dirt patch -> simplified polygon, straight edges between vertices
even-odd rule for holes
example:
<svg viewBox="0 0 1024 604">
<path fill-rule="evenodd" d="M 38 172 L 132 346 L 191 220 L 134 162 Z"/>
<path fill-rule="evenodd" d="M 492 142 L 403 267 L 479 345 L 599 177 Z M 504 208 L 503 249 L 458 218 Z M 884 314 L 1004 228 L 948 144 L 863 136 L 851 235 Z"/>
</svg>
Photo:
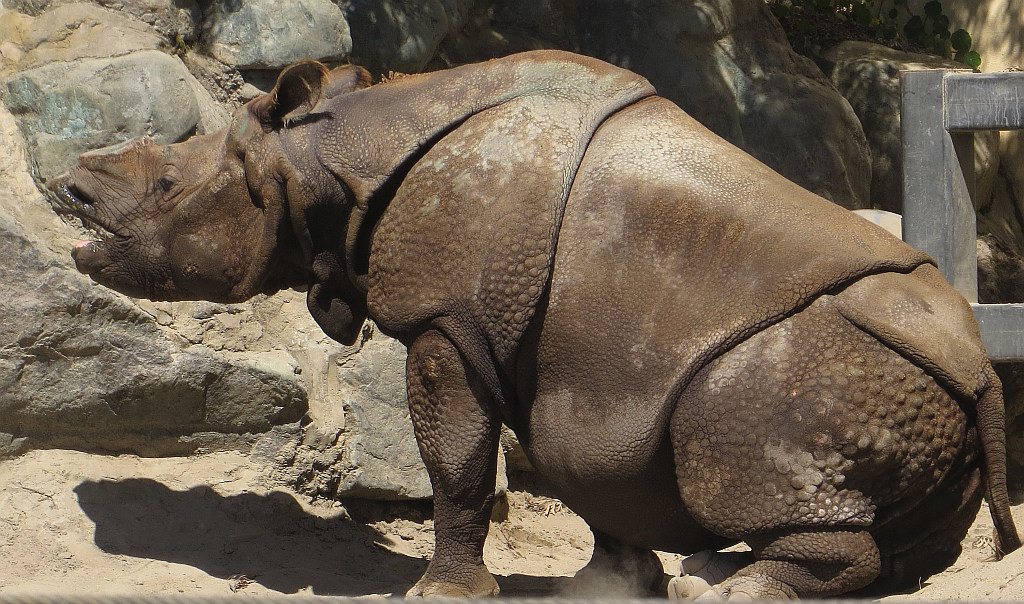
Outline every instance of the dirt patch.
<svg viewBox="0 0 1024 604">
<path fill-rule="evenodd" d="M 222 453 L 190 458 L 150 458 L 101 456 L 50 449 L 0 461 L 0 591 L 5 593 L 172 594 L 214 595 L 234 592 L 255 595 L 270 593 L 357 596 L 401 595 L 419 578 L 433 550 L 429 503 L 383 504 L 355 501 L 311 501 L 287 491 L 267 488 L 263 475 L 238 453 Z M 496 575 L 504 596 L 551 596 L 568 589 L 569 577 L 588 561 L 594 540 L 584 522 L 553 499 L 513 490 L 506 519 L 493 522 L 485 551 L 487 565 Z M 997 563 L 985 561 L 991 556 L 991 523 L 985 509 L 967 537 L 963 555 L 953 567 L 926 582 L 919 591 L 885 599 L 941 600 L 1024 599 L 1024 558 L 1020 551 Z M 678 573 L 680 556 L 662 555 L 667 573 Z M 1020 525 L 1024 525 L 1024 506 L 1013 509 Z"/>
</svg>

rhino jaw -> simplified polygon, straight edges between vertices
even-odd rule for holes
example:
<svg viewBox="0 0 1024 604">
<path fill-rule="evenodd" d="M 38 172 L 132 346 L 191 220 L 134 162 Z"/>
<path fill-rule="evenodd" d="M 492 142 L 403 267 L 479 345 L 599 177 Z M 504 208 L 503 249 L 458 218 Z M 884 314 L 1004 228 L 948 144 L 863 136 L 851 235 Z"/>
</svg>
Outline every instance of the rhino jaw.
<svg viewBox="0 0 1024 604">
<path fill-rule="evenodd" d="M 100 270 L 109 264 L 109 260 L 107 256 L 103 241 L 83 241 L 76 244 L 71 252 L 72 257 L 76 265 L 77 270 L 83 274 L 90 275 Z"/>
</svg>

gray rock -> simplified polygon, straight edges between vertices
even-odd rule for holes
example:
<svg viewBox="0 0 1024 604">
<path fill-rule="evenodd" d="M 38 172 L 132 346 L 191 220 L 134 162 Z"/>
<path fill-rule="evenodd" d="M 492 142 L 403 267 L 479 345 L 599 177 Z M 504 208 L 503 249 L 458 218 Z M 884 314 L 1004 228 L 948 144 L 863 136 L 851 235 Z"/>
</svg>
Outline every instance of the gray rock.
<svg viewBox="0 0 1024 604">
<path fill-rule="evenodd" d="M 440 43 L 446 36 L 462 27 L 473 4 L 473 0 L 351 0 L 339 3 L 343 9 L 351 29 L 353 42 L 352 61 L 367 68 L 373 76 L 385 75 L 390 72 L 411 73 L 422 71 L 434 56 Z"/>
<path fill-rule="evenodd" d="M 323 61 L 341 61 L 351 53 L 352 43 L 348 24 L 340 9 L 328 0 L 297 0 L 289 2 L 280 2 L 276 0 L 230 0 L 208 4 L 204 18 L 203 41 L 216 59 L 240 69 L 280 69 L 293 62 L 305 59 L 317 59 Z"/>
<path fill-rule="evenodd" d="M 111 57 L 124 57 L 142 51 L 170 49 L 165 39 L 150 25 L 122 13 L 104 9 L 91 4 L 72 3 L 57 6 L 35 18 L 11 11 L 0 17 L 0 65 L 0 78 L 14 76 L 18 72 L 46 66 L 59 73 L 60 65 L 67 65 L 83 59 L 101 59 L 108 62 Z M 228 113 L 218 105 L 196 79 L 187 74 L 171 58 L 161 58 L 168 68 L 185 78 L 195 97 L 200 119 L 196 131 L 201 134 L 219 129 L 227 123 Z M 143 88 L 158 99 L 167 91 L 159 86 L 146 87 L 143 81 Z M 79 75 L 69 68 L 68 77 Z M 138 65 L 140 57 L 132 57 L 132 61 Z M 146 72 L 139 71 L 140 78 L 146 77 Z M 174 92 L 168 100 L 176 101 Z"/>
<path fill-rule="evenodd" d="M 336 365 L 339 395 L 344 401 L 347 426 L 373 427 L 372 431 L 363 429 L 352 437 L 348 454 L 341 461 L 345 477 L 339 486 L 339 491 L 365 496 L 393 492 L 405 497 L 424 498 L 432 495 L 429 478 L 420 458 L 406 401 L 405 382 L 405 349 L 401 344 L 371 329 L 364 329 L 364 338 L 359 348 L 334 355 L 328 360 Z M 377 384 L 375 389 L 366 388 L 370 384 Z"/>
<path fill-rule="evenodd" d="M 903 52 L 872 43 L 851 41 L 842 43 L 822 53 L 821 62 L 835 85 L 851 104 L 861 122 L 871 150 L 872 164 L 871 207 L 898 213 L 902 213 L 902 149 L 900 119 L 901 92 L 898 71 L 943 68 L 963 68 L 960 64 L 938 57 Z M 994 181 L 999 166 L 998 133 L 986 132 L 976 136 L 976 173 L 978 177 L 977 197 L 980 206 L 986 206 L 991 198 Z"/>
<path fill-rule="evenodd" d="M 131 16 L 138 20 L 151 26 L 171 43 L 180 44 L 193 44 L 198 37 L 201 14 L 198 3 L 194 0 L 89 0 L 96 5 Z M 54 8 L 71 4 L 79 4 L 81 0 L 3 0 L 3 6 L 30 16 L 39 16 Z"/>
<path fill-rule="evenodd" d="M 564 48 L 597 57 L 638 72 L 648 78 L 662 95 L 674 101 L 702 123 L 800 185 L 852 210 L 869 206 L 870 154 L 861 127 L 848 103 L 810 60 L 793 53 L 780 27 L 762 0 L 605 0 L 587 3 L 553 2 L 545 0 L 499 0 L 489 3 L 478 3 L 463 31 L 443 42 L 438 53 L 450 64 L 479 60 L 531 48 Z"/>
<path fill-rule="evenodd" d="M 301 439 L 282 439 L 274 433 L 259 443 L 253 455 L 271 466 L 274 479 L 290 484 L 314 496 L 341 496 L 389 500 L 429 498 L 431 494 L 429 478 L 419 456 L 405 395 L 405 349 L 400 343 L 383 335 L 368 323 L 359 342 L 351 347 L 336 344 L 294 347 L 291 351 L 302 367 L 309 386 L 312 423 L 305 427 Z"/>
<path fill-rule="evenodd" d="M 109 58 L 144 50 L 156 50 L 166 47 L 166 41 L 150 26 L 124 15 L 89 4 L 68 4 L 59 6 L 35 18 L 12 11 L 0 16 L 0 49 L 3 55 L 0 59 L 0 73 L 34 68 L 51 63 L 90 58 Z"/>
<path fill-rule="evenodd" d="M 109 59 L 92 59 L 48 63 L 43 66 L 19 72 L 4 83 L 3 103 L 19 118 L 19 124 L 29 141 L 29 147 L 42 178 L 47 179 L 68 170 L 80 153 L 142 135 L 151 135 L 159 142 L 166 143 L 176 141 L 195 131 L 201 116 L 190 74 L 179 59 L 155 50 L 148 50 Z"/>
<path fill-rule="evenodd" d="M 984 216 L 979 216 L 979 224 L 985 220 L 984 230 L 996 237 L 1007 249 L 1024 258 L 1024 131 L 1000 131 L 1000 170 L 994 185 L 991 207 L 985 209 Z"/>
</svg>

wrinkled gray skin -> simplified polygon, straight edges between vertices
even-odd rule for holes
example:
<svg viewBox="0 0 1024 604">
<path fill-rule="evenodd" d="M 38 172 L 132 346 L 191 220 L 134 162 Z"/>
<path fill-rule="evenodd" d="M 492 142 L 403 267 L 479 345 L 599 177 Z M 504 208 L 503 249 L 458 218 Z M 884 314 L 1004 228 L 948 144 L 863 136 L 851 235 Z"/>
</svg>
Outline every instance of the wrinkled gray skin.
<svg viewBox="0 0 1024 604">
<path fill-rule="evenodd" d="M 493 596 L 498 587 L 481 560 L 492 500 L 500 424 L 512 426 L 537 470 L 564 501 L 594 528 L 599 547 L 577 581 L 594 582 L 632 556 L 645 586 L 663 578 L 650 549 L 689 553 L 746 541 L 753 549 L 705 596 L 779 598 L 834 595 L 872 586 L 885 589 L 911 585 L 952 563 L 984 493 L 990 502 L 1003 553 L 1020 546 L 1006 499 L 1001 393 L 966 302 L 940 278 L 930 259 L 861 219 L 797 187 L 703 128 L 634 74 L 583 56 L 543 51 L 375 85 L 354 66 L 328 72 L 316 62 L 300 63 L 283 72 L 274 90 L 241 108 L 226 131 L 163 147 L 145 140 L 83 155 L 77 168 L 53 185 L 72 211 L 110 234 L 73 250 L 78 267 L 102 284 L 141 298 L 236 301 L 285 287 L 308 287 L 309 310 L 327 334 L 351 342 L 367 315 L 408 346 L 408 403 L 435 495 L 436 554 L 410 595 Z"/>
</svg>

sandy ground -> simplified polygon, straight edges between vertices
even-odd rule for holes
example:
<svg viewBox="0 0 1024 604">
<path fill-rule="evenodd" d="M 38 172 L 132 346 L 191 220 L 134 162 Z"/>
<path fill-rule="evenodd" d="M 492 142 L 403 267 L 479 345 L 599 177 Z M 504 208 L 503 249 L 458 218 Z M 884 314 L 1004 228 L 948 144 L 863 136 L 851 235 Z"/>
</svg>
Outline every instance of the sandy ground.
<svg viewBox="0 0 1024 604">
<path fill-rule="evenodd" d="M 270 593 L 363 596 L 401 595 L 419 578 L 432 551 L 432 527 L 428 505 L 311 501 L 289 492 L 264 488 L 262 477 L 241 454 L 222 453 L 193 458 L 152 459 L 51 450 L 0 461 L 0 593 L 33 593 L 255 595 Z M 571 575 L 588 561 L 593 539 L 584 522 L 553 500 L 513 490 L 506 519 L 492 523 L 484 557 L 506 596 L 541 596 L 565 593 Z M 991 553 L 991 525 L 985 508 L 964 542 L 964 553 L 955 565 L 917 590 L 885 599 L 934 600 L 1024 599 L 1024 550 L 995 563 L 986 561 Z M 663 555 L 666 573 L 678 573 L 679 556 Z M 1024 526 L 1024 505 L 1014 509 L 1019 525 Z"/>
</svg>

